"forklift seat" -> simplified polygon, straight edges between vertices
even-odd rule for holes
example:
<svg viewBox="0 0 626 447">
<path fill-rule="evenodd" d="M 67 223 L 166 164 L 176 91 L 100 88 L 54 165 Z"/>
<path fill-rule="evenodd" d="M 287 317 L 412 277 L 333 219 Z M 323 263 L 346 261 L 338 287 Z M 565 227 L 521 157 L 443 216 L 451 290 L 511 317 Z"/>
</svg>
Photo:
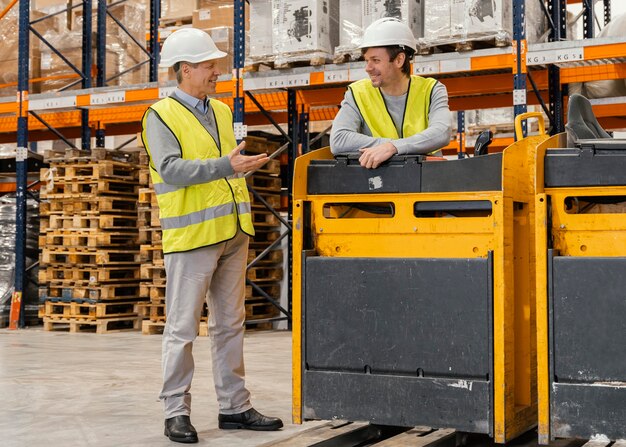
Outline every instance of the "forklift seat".
<svg viewBox="0 0 626 447">
<path fill-rule="evenodd" d="M 578 94 L 574 94 L 569 97 L 568 114 L 568 121 L 565 127 L 567 134 L 567 147 L 575 147 L 577 141 L 585 139 L 594 139 L 611 138 L 611 135 L 606 132 L 599 124 L 593 112 L 591 104 L 589 100 L 583 96 Z"/>
</svg>

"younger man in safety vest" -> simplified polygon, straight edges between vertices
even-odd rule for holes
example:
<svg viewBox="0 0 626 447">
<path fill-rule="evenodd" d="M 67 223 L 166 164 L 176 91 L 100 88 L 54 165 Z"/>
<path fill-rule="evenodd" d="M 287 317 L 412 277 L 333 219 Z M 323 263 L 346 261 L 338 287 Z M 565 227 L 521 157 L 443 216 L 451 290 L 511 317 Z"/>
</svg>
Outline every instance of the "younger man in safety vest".
<svg viewBox="0 0 626 447">
<path fill-rule="evenodd" d="M 450 143 L 451 120 L 447 92 L 444 85 L 432 78 L 424 78 L 410 74 L 410 61 L 416 49 L 416 41 L 409 27 L 396 18 L 382 18 L 373 23 L 365 30 L 361 46 L 366 64 L 365 70 L 370 77 L 350 84 L 334 121 L 330 139 L 331 150 L 335 155 L 343 153 L 360 152 L 360 165 L 367 168 L 375 168 L 395 154 L 427 154 L 440 155 L 440 149 Z"/>
</svg>

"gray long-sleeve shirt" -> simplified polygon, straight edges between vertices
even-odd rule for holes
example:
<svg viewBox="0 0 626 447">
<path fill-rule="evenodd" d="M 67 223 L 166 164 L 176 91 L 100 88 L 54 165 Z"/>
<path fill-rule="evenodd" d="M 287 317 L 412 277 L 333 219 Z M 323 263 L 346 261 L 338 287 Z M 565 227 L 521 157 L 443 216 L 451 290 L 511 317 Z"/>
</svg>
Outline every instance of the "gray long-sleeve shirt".
<svg viewBox="0 0 626 447">
<path fill-rule="evenodd" d="M 183 160 L 179 143 L 171 131 L 161 120 L 155 111 L 148 109 L 146 120 L 146 137 L 154 167 L 165 183 L 180 186 L 186 186 L 210 182 L 229 176 L 234 173 L 230 161 L 226 155 L 219 158 L 199 160 Z M 172 95 L 189 109 L 214 139 L 221 153 L 228 154 L 233 148 L 220 148 L 220 144 L 214 112 L 210 104 L 206 113 L 202 113 L 194 106 L 185 101 L 184 95 L 177 94 L 178 90 Z"/>
<path fill-rule="evenodd" d="M 450 143 L 451 121 L 447 91 L 443 83 L 437 82 L 433 88 L 431 95 L 427 129 L 409 137 L 397 139 L 385 138 L 375 138 L 359 111 L 351 91 L 347 90 L 339 111 L 334 120 L 330 138 L 330 146 L 333 154 L 357 152 L 362 148 L 367 148 L 390 142 L 396 147 L 399 155 L 420 154 L 428 154 L 445 146 Z M 387 109 L 398 131 L 398 135 L 402 135 L 401 127 L 406 103 L 407 95 L 393 96 L 383 94 Z"/>
</svg>

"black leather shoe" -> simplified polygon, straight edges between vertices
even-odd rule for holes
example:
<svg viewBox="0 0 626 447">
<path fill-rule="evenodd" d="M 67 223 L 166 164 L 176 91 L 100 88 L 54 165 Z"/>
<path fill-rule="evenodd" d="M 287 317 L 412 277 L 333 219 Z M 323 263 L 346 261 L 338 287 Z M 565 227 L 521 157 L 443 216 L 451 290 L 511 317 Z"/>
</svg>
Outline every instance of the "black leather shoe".
<svg viewBox="0 0 626 447">
<path fill-rule="evenodd" d="M 186 415 L 180 415 L 165 420 L 165 427 L 164 434 L 172 441 L 183 443 L 198 443 L 197 433 L 190 421 L 190 417 Z"/>
<path fill-rule="evenodd" d="M 220 429 L 245 429 L 261 431 L 272 431 L 277 430 L 283 427 L 283 422 L 278 418 L 265 416 L 261 414 L 253 408 L 252 408 L 242 413 L 229 415 L 223 414 L 219 414 L 218 419 Z"/>
</svg>

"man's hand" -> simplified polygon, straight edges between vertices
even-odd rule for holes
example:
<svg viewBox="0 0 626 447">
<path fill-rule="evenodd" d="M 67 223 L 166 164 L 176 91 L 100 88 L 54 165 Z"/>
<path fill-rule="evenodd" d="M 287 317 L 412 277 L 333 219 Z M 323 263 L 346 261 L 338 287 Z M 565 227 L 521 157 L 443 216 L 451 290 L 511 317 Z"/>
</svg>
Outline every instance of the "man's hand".
<svg viewBox="0 0 626 447">
<path fill-rule="evenodd" d="M 228 156 L 232 167 L 235 173 L 242 173 L 256 170 L 269 161 L 269 156 L 265 153 L 252 156 L 247 156 L 240 153 L 245 147 L 245 141 L 242 141 L 237 147 L 230 152 Z"/>
<path fill-rule="evenodd" d="M 397 149 L 390 141 L 374 147 L 360 149 L 361 154 L 359 161 L 361 166 L 370 169 L 374 169 L 397 153 Z"/>
</svg>

